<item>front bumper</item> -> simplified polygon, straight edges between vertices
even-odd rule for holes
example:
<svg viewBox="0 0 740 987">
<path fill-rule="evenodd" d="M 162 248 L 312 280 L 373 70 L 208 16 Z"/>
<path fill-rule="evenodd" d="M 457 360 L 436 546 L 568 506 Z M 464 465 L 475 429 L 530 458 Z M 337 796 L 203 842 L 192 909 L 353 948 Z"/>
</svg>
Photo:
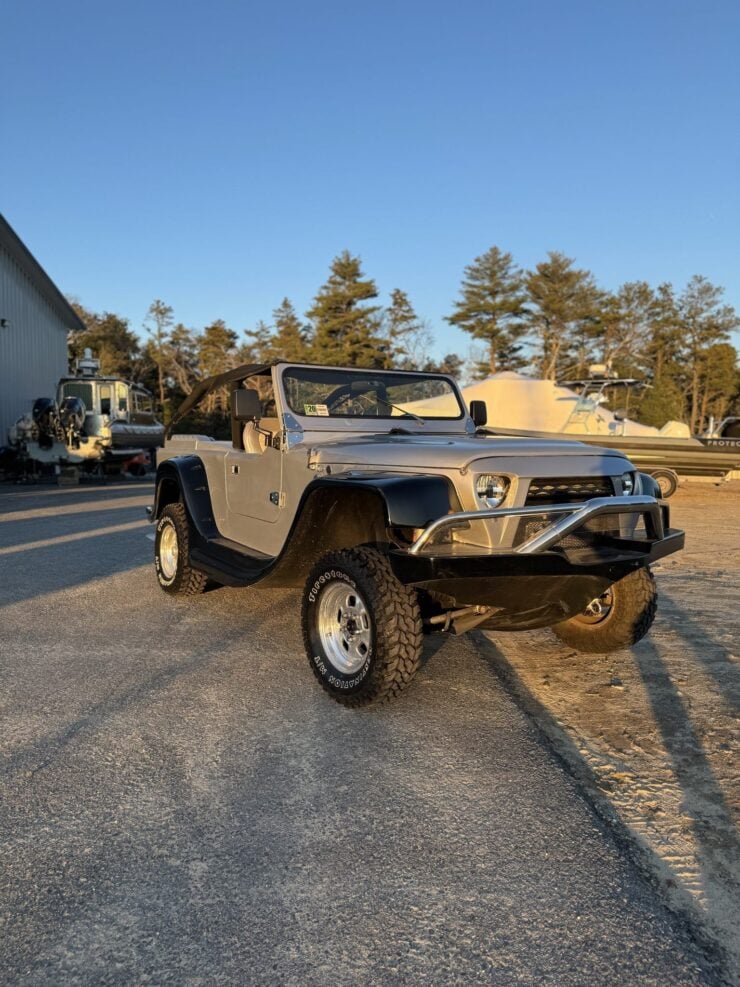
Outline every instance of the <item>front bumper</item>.
<svg viewBox="0 0 740 987">
<path fill-rule="evenodd" d="M 683 548 L 684 532 L 667 527 L 668 508 L 649 496 L 597 498 L 586 503 L 519 508 L 450 514 L 431 523 L 409 548 L 390 551 L 390 563 L 400 582 L 428 592 L 444 607 L 480 606 L 493 609 L 486 626 L 517 629 L 551 625 L 583 611 L 588 603 L 629 573 Z M 558 519 L 514 548 L 477 552 L 469 545 L 453 542 L 434 546 L 433 539 L 442 531 L 468 521 L 541 515 L 545 513 L 556 515 Z M 643 516 L 645 537 L 627 538 L 604 533 L 583 546 L 567 547 L 562 542 L 593 518 L 634 514 Z"/>
</svg>

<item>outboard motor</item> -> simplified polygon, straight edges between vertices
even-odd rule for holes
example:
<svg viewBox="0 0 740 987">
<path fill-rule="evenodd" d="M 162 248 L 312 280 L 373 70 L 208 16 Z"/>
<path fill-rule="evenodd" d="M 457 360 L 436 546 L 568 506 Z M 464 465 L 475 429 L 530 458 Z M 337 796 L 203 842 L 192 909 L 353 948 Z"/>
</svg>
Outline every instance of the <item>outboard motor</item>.
<svg viewBox="0 0 740 987">
<path fill-rule="evenodd" d="M 58 435 L 60 422 L 56 402 L 50 398 L 38 398 L 34 403 L 32 411 L 32 418 L 38 433 L 38 443 L 41 448 L 48 449 L 52 447 Z"/>
<path fill-rule="evenodd" d="M 86 410 L 84 402 L 78 396 L 68 395 L 63 399 L 59 411 L 59 418 L 64 431 L 67 444 L 79 448 L 79 438 L 84 428 Z"/>
<path fill-rule="evenodd" d="M 59 413 L 61 421 L 65 428 L 72 427 L 78 431 L 81 430 L 84 424 L 86 413 L 85 405 L 81 398 L 71 395 L 67 395 L 63 400 L 60 406 Z"/>
</svg>

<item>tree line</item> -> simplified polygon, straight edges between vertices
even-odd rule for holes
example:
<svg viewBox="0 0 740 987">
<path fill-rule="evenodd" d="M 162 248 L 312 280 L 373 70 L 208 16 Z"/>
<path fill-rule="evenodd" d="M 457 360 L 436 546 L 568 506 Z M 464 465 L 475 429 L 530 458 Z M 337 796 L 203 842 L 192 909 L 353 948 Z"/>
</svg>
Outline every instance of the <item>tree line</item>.
<svg viewBox="0 0 740 987">
<path fill-rule="evenodd" d="M 465 357 L 453 352 L 436 361 L 429 356 L 434 340 L 429 324 L 420 318 L 406 292 L 395 287 L 382 305 L 376 282 L 365 275 L 360 258 L 345 250 L 333 260 L 327 281 L 319 288 L 308 311 L 301 317 L 287 296 L 272 312 L 271 318 L 240 334 L 219 319 L 198 330 L 176 321 L 173 308 L 158 298 L 148 307 L 142 341 L 126 318 L 110 312 L 94 313 L 73 302 L 87 330 L 70 336 L 70 355 L 75 359 L 89 346 L 100 360 L 102 372 L 134 378 L 150 387 L 166 420 L 199 380 L 243 363 L 268 363 L 274 360 L 447 372 L 464 382 L 505 370 L 517 370 L 555 381 L 585 376 L 591 363 L 607 363 L 620 375 L 640 377 L 648 383 L 636 411 L 643 422 L 659 426 L 672 417 L 687 421 L 693 431 L 702 431 L 711 415 L 718 419 L 740 406 L 740 376 L 737 353 L 729 337 L 740 321 L 733 307 L 723 302 L 723 289 L 697 274 L 679 291 L 670 283 L 627 282 L 612 292 L 601 287 L 591 271 L 577 267 L 573 259 L 555 251 L 529 271 L 517 266 L 511 254 L 494 246 L 465 267 L 458 296 L 445 320 L 470 335 L 472 347 Z M 200 413 L 209 420 L 202 425 L 220 430 L 227 411 L 228 394 L 212 393 Z"/>
</svg>

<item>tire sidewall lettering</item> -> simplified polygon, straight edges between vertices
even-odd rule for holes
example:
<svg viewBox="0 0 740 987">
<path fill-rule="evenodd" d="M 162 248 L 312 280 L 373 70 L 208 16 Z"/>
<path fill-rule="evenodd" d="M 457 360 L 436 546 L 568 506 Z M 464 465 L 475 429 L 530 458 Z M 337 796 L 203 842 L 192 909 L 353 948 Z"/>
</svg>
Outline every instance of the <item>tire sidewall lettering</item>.
<svg viewBox="0 0 740 987">
<path fill-rule="evenodd" d="M 308 600 L 312 605 L 317 601 L 320 590 L 331 580 L 339 580 L 345 582 L 355 589 L 357 589 L 356 581 L 346 573 L 340 570 L 331 569 L 324 572 L 315 580 L 308 594 Z"/>
<path fill-rule="evenodd" d="M 359 687 L 367 677 L 370 671 L 375 651 L 373 647 L 369 648 L 365 662 L 359 671 L 350 676 L 343 676 L 334 666 L 324 653 L 317 641 L 312 657 L 312 661 L 322 678 L 334 689 L 348 691 Z M 357 581 L 342 569 L 331 568 L 326 570 L 315 579 L 308 592 L 307 597 L 312 614 L 322 589 L 332 582 L 341 581 L 358 591 Z"/>
</svg>

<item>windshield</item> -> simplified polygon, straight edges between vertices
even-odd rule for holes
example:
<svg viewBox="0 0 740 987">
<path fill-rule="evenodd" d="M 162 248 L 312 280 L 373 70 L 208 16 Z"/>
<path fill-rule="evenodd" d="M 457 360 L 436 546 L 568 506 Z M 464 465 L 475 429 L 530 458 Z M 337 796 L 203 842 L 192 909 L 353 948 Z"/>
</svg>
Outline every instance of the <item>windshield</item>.
<svg viewBox="0 0 740 987">
<path fill-rule="evenodd" d="M 93 403 L 93 392 L 92 385 L 88 383 L 74 381 L 62 383 L 60 400 L 66 397 L 76 397 L 82 400 L 87 413 L 94 412 Z"/>
<path fill-rule="evenodd" d="M 358 371 L 305 367 L 295 367 L 284 370 L 282 378 L 287 401 L 292 411 L 303 416 L 337 418 L 376 418 L 414 420 L 460 420 L 464 412 L 453 386 L 446 378 L 430 375 L 418 375 L 369 370 Z"/>
</svg>

